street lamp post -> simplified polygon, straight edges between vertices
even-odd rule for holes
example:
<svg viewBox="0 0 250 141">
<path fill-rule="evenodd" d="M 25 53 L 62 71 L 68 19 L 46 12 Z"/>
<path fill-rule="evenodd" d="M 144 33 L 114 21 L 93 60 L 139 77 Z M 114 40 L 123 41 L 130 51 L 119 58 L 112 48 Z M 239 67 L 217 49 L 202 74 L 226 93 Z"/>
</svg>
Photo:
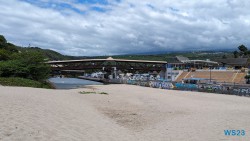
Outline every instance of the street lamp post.
<svg viewBox="0 0 250 141">
<path fill-rule="evenodd" d="M 210 84 L 211 82 L 211 65 L 210 67 Z"/>
</svg>

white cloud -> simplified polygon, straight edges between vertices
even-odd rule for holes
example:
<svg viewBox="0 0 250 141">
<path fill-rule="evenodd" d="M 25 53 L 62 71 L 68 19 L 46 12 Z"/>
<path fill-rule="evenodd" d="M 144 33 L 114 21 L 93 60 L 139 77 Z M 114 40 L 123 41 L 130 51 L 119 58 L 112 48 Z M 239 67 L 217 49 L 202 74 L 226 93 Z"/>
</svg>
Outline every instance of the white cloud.
<svg viewBox="0 0 250 141">
<path fill-rule="evenodd" d="M 195 0 L 191 1 L 169 0 L 164 1 L 160 0 L 146 0 L 142 1 L 138 0 L 124 0 L 117 2 L 114 0 L 109 0 L 110 4 L 106 5 L 98 4 L 89 4 L 77 3 L 73 0 L 61 0 L 53 1 L 54 6 L 37 6 L 45 3 L 50 4 L 52 0 L 41 0 L 34 4 L 30 4 L 24 1 L 12 0 L 6 1 L 2 0 L 0 4 L 0 34 L 3 34 L 10 41 L 22 46 L 28 46 L 28 44 L 44 48 L 53 49 L 67 55 L 103 55 L 122 54 L 146 52 L 162 52 L 172 50 L 212 49 L 227 48 L 234 49 L 240 44 L 250 45 L 250 41 L 248 38 L 250 34 L 249 28 L 250 24 L 250 13 L 248 9 L 250 2 L 243 0 L 223 0 L 219 1 L 209 0 Z M 72 8 L 60 7 L 59 9 L 54 7 L 63 3 L 70 5 Z M 100 12 L 90 9 L 96 7 L 106 10 L 106 12 Z M 77 13 L 74 9 L 80 10 Z"/>
</svg>

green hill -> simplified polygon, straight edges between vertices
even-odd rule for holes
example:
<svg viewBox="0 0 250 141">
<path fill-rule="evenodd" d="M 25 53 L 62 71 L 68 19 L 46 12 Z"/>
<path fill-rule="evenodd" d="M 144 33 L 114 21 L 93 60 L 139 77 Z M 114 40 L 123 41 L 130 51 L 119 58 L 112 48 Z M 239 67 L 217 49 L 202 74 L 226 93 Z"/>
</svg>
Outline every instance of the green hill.
<svg viewBox="0 0 250 141">
<path fill-rule="evenodd" d="M 38 47 L 17 47 L 18 50 L 22 52 L 37 52 L 43 54 L 45 56 L 46 60 L 66 60 L 75 59 L 75 57 L 71 56 L 69 56 L 63 55 L 55 51 L 47 49 L 42 49 Z"/>
<path fill-rule="evenodd" d="M 181 55 L 189 58 L 190 59 L 197 59 L 204 60 L 208 59 L 213 60 L 221 59 L 223 56 L 227 58 L 232 58 L 233 56 L 234 55 L 230 52 L 215 52 L 209 51 L 211 52 L 190 52 L 172 53 L 159 54 L 151 55 L 134 55 L 136 54 L 130 55 L 123 55 L 107 56 L 103 56 L 87 57 L 89 58 L 106 59 L 104 58 L 111 57 L 117 59 L 121 59 L 138 60 L 144 60 L 161 61 L 170 61 L 176 56 L 177 56 Z"/>
<path fill-rule="evenodd" d="M 44 55 L 47 52 L 44 52 L 40 49 L 22 48 L 15 46 L 14 44 L 8 43 L 4 36 L 0 35 L 0 85 L 15 86 L 37 87 L 42 88 L 50 88 L 50 86 L 46 81 L 50 74 L 50 67 L 49 65 L 44 63 L 46 60 L 51 59 L 50 56 L 45 56 L 49 54 Z"/>
<path fill-rule="evenodd" d="M 232 52 L 232 50 L 228 51 L 205 51 L 189 52 L 169 53 L 158 54 L 150 55 L 144 55 L 140 54 L 136 55 L 136 54 L 127 55 L 123 55 L 103 56 L 73 56 L 63 55 L 55 51 L 47 49 L 42 49 L 38 47 L 19 47 L 7 42 L 5 38 L 1 35 L 0 38 L 0 60 L 4 60 L 8 59 L 8 56 L 6 56 L 7 52 L 18 52 L 16 51 L 23 52 L 37 52 L 43 54 L 48 61 L 53 60 L 64 60 L 85 59 L 89 59 L 93 58 L 102 59 L 106 58 L 111 57 L 118 59 L 123 59 L 142 60 L 146 60 L 165 61 L 169 61 L 175 57 L 176 56 L 181 55 L 187 57 L 191 59 L 199 59 L 204 60 L 206 59 L 215 60 L 223 58 L 232 58 L 235 56 Z"/>
<path fill-rule="evenodd" d="M 0 61 L 3 60 L 8 60 L 10 58 L 11 54 L 19 52 L 19 53 L 32 52 L 40 53 L 44 56 L 46 60 L 63 60 L 76 59 L 77 57 L 63 55 L 55 51 L 47 49 L 42 49 L 38 47 L 20 47 L 15 45 L 11 43 L 8 43 L 4 36 L 2 35 L 0 35 Z"/>
</svg>

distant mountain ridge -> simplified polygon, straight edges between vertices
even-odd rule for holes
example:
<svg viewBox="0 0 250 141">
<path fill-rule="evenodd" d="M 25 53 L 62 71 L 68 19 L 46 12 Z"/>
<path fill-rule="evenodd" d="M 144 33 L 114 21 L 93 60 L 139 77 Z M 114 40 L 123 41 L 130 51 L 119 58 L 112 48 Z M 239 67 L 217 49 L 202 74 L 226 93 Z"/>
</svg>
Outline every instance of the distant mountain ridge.
<svg viewBox="0 0 250 141">
<path fill-rule="evenodd" d="M 18 50 L 22 52 L 24 52 L 29 51 L 42 53 L 48 60 L 67 60 L 74 59 L 77 57 L 71 56 L 63 55 L 55 51 L 48 49 L 42 49 L 38 47 L 17 47 Z"/>
<path fill-rule="evenodd" d="M 18 50 L 22 52 L 25 51 L 30 51 L 39 52 L 43 54 L 47 59 L 48 60 L 75 60 L 82 59 L 105 58 L 112 57 L 118 59 L 125 59 L 144 60 L 149 60 L 162 61 L 166 61 L 171 59 L 176 56 L 180 55 L 191 58 L 192 59 L 209 59 L 213 60 L 221 58 L 224 55 L 230 57 L 232 57 L 232 52 L 228 51 L 207 51 L 187 52 L 183 51 L 177 52 L 168 52 L 164 53 L 160 52 L 142 53 L 136 54 L 138 53 L 121 55 L 101 56 L 72 56 L 64 55 L 52 50 L 46 49 L 42 49 L 38 47 L 17 47 Z"/>
<path fill-rule="evenodd" d="M 158 52 L 153 52 L 137 53 L 120 55 L 102 56 L 74 56 L 64 55 L 55 51 L 48 49 L 42 49 L 38 47 L 23 47 L 17 46 L 11 43 L 8 43 L 5 38 L 1 34 L 0 41 L 0 50 L 2 50 L 2 56 L 0 51 L 0 61 L 2 57 L 3 58 L 5 53 L 6 55 L 6 51 L 15 52 L 17 51 L 22 52 L 38 52 L 45 56 L 46 60 L 50 61 L 51 60 L 74 60 L 78 59 L 97 58 L 103 58 L 112 57 L 118 59 L 124 59 L 145 60 L 166 61 L 178 55 L 182 55 L 183 56 L 188 57 L 191 59 L 209 59 L 214 60 L 219 58 L 223 58 L 221 57 L 224 56 L 229 57 L 227 58 L 233 57 L 232 54 L 233 48 L 232 50 L 220 49 L 216 50 L 198 51 L 178 51 Z"/>
</svg>

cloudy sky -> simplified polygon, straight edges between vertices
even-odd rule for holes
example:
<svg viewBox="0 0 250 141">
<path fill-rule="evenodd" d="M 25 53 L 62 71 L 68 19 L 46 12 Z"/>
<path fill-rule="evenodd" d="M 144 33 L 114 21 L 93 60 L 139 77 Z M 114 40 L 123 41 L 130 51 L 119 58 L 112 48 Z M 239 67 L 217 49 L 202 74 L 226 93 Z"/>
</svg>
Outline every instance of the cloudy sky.
<svg viewBox="0 0 250 141">
<path fill-rule="evenodd" d="M 235 49 L 241 44 L 250 46 L 250 0 L 0 0 L 0 34 L 4 35 L 8 41 L 21 46 L 28 46 L 28 45 L 40 47 L 46 49 L 51 49 L 67 55 L 89 56 L 96 55 L 107 55 L 152 52 L 182 51 L 189 50 Z"/>
</svg>

